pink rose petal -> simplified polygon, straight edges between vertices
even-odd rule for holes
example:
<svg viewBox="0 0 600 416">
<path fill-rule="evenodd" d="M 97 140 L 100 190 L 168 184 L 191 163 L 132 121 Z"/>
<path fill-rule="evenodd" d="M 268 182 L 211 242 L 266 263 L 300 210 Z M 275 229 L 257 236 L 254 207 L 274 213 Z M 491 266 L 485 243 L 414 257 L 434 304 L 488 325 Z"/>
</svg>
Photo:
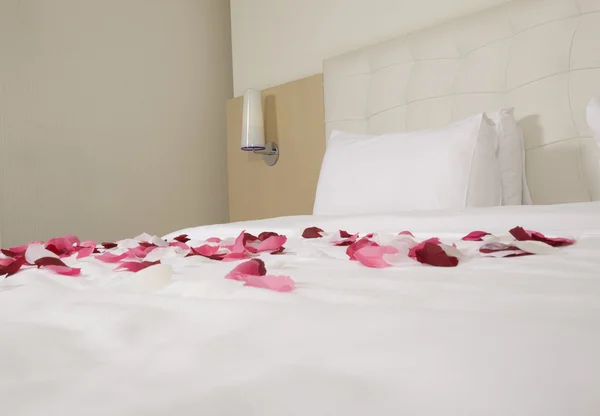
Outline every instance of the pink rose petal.
<svg viewBox="0 0 600 416">
<path fill-rule="evenodd" d="M 403 231 L 398 234 L 399 235 L 405 235 L 410 236 L 414 238 L 415 236 L 409 231 Z"/>
<path fill-rule="evenodd" d="M 94 247 L 84 247 L 79 250 L 78 250 L 76 259 L 80 259 L 85 258 L 91 256 L 94 252 L 96 250 L 94 245 Z"/>
<path fill-rule="evenodd" d="M 122 270 L 133 272 L 137 272 L 145 269 L 151 266 L 156 265 L 161 263 L 159 259 L 158 261 L 152 262 L 125 262 L 120 265 L 116 268 L 115 267 L 115 271 L 124 271 Z"/>
<path fill-rule="evenodd" d="M 128 257 L 128 253 L 127 252 L 119 255 L 116 255 L 109 252 L 106 252 L 102 254 L 95 257 L 98 260 L 107 263 L 117 263 L 123 260 Z"/>
<path fill-rule="evenodd" d="M 236 280 L 240 281 L 244 281 L 244 276 L 262 276 L 266 275 L 266 269 L 265 265 L 263 261 L 259 259 L 252 259 L 248 261 L 243 263 L 242 263 L 237 266 L 224 277 L 227 279 Z"/>
<path fill-rule="evenodd" d="M 473 231 L 467 235 L 462 238 L 463 241 L 483 241 L 483 238 L 491 234 L 484 231 Z"/>
<path fill-rule="evenodd" d="M 273 276 L 275 275 L 261 276 L 245 275 L 243 280 L 246 286 L 265 289 L 274 291 L 282 293 L 291 292 L 295 287 L 295 282 L 288 276 Z"/>
<path fill-rule="evenodd" d="M 49 265 L 44 267 L 44 268 L 52 271 L 60 275 L 69 276 L 76 277 L 74 276 L 78 276 L 82 273 L 80 268 L 73 268 L 66 266 L 59 266 Z"/>
<path fill-rule="evenodd" d="M 340 235 L 341 239 L 339 240 L 333 241 L 332 244 L 336 246 L 349 246 L 353 244 L 357 241 L 359 236 L 358 234 L 352 235 L 351 235 L 344 231 L 340 231 Z M 345 238 L 344 235 L 348 235 Z"/>
<path fill-rule="evenodd" d="M 311 227 L 305 229 L 302 234 L 302 237 L 306 239 L 315 239 L 322 238 L 323 236 L 323 230 L 317 227 Z"/>
<path fill-rule="evenodd" d="M 347 248 L 346 253 L 349 256 L 350 260 L 357 260 L 355 256 L 356 251 L 368 246 L 373 246 L 378 247 L 379 245 L 378 244 L 373 242 L 366 237 L 364 237 L 351 245 Z"/>
<path fill-rule="evenodd" d="M 212 237 L 205 240 L 209 243 L 220 243 L 222 240 L 220 238 L 216 237 Z"/>
<path fill-rule="evenodd" d="M 398 250 L 391 246 L 377 246 L 367 245 L 357 250 L 354 254 L 354 258 L 358 261 L 365 266 L 373 268 L 382 268 L 391 267 L 391 264 L 384 260 L 384 255 L 389 255 L 398 254 Z"/>
<path fill-rule="evenodd" d="M 258 239 L 258 240 L 263 241 L 264 241 L 271 237 L 278 236 L 279 236 L 279 234 L 274 232 L 263 232 L 259 234 Z"/>
<path fill-rule="evenodd" d="M 247 250 L 253 253 L 258 253 L 268 251 L 274 251 L 280 249 L 284 245 L 287 240 L 287 236 L 282 236 L 276 235 L 278 236 L 272 236 L 259 243 L 257 247 L 253 247 L 252 245 L 247 245 Z"/>
<path fill-rule="evenodd" d="M 215 255 L 219 250 L 220 248 L 217 246 L 207 245 L 203 245 L 203 246 L 192 248 L 192 253 L 194 253 L 201 256 L 208 257 Z"/>
</svg>

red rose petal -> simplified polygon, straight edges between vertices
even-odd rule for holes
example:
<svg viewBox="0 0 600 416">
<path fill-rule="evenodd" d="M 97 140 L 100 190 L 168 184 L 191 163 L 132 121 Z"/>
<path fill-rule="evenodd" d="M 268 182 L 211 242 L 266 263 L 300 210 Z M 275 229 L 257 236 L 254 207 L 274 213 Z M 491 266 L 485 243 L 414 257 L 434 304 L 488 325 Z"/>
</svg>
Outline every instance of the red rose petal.
<svg viewBox="0 0 600 416">
<path fill-rule="evenodd" d="M 435 237 L 426 240 L 418 244 L 410 249 L 408 254 L 410 258 L 416 259 L 417 257 L 416 252 L 421 249 L 425 247 L 426 244 L 433 244 L 437 245 L 441 244 L 441 242 L 439 238 Z"/>
<path fill-rule="evenodd" d="M 276 250 L 271 252 L 270 254 L 273 255 L 279 255 L 284 253 L 285 249 L 286 248 L 282 246 L 281 248 L 280 246 L 280 248 Z"/>
<path fill-rule="evenodd" d="M 115 271 L 124 271 L 137 272 L 154 265 L 161 264 L 160 260 L 158 260 L 154 262 L 125 262 L 120 265 L 116 268 L 115 267 Z"/>
<path fill-rule="evenodd" d="M 178 236 L 172 239 L 174 240 L 174 241 L 182 243 L 186 243 L 191 240 L 189 239 L 187 234 L 183 234 Z"/>
<path fill-rule="evenodd" d="M 25 263 L 25 259 L 24 257 L 20 257 L 13 260 L 8 264 L 4 266 L 0 266 L 0 276 L 6 275 L 8 277 L 13 275 L 17 273 Z"/>
<path fill-rule="evenodd" d="M 340 235 L 342 239 L 337 241 L 333 241 L 332 244 L 336 246 L 349 246 L 355 243 L 358 239 L 358 234 L 353 235 L 349 235 L 348 233 L 341 231 L 340 230 Z M 343 238 L 342 233 L 344 233 L 344 235 L 348 235 L 348 237 L 344 237 Z"/>
<path fill-rule="evenodd" d="M 323 237 L 322 233 L 324 232 L 323 230 L 317 227 L 311 227 L 305 229 L 302 234 L 302 237 L 306 239 L 314 239 L 321 238 Z"/>
<path fill-rule="evenodd" d="M 342 239 L 349 238 L 353 236 L 353 234 L 351 234 L 344 230 L 339 230 L 340 236 Z"/>
<path fill-rule="evenodd" d="M 575 240 L 564 238 L 550 238 L 545 236 L 541 233 L 533 231 L 526 230 L 521 227 L 516 227 L 509 231 L 515 239 L 519 241 L 537 241 L 545 243 L 553 247 L 561 247 L 571 245 L 575 243 Z"/>
<path fill-rule="evenodd" d="M 263 241 L 271 237 L 275 237 L 280 235 L 274 232 L 263 232 L 258 236 L 258 240 Z"/>
<path fill-rule="evenodd" d="M 250 245 L 246 246 L 247 250 L 253 253 L 257 253 L 269 251 L 274 251 L 279 249 L 287 242 L 287 237 L 278 235 L 269 237 L 256 246 Z"/>
<path fill-rule="evenodd" d="M 39 267 L 37 268 L 48 266 L 57 266 L 68 267 L 63 261 L 57 258 L 51 257 L 44 257 L 35 261 L 35 265 Z"/>
<path fill-rule="evenodd" d="M 1 253 L 5 255 L 7 257 L 14 258 L 18 257 L 22 255 L 21 253 L 14 252 L 10 250 L 4 249 L 0 249 Z"/>
<path fill-rule="evenodd" d="M 490 235 L 491 234 L 484 231 L 473 231 L 467 235 L 462 238 L 463 241 L 483 241 L 483 237 Z"/>
<path fill-rule="evenodd" d="M 450 256 L 437 244 L 429 242 L 426 242 L 423 246 L 415 251 L 416 260 L 423 264 L 425 264 L 437 267 L 456 267 L 458 264 L 458 258 Z"/>
<path fill-rule="evenodd" d="M 108 242 L 104 242 L 100 244 L 106 249 L 112 249 L 118 247 L 118 244 L 116 243 Z"/>
</svg>

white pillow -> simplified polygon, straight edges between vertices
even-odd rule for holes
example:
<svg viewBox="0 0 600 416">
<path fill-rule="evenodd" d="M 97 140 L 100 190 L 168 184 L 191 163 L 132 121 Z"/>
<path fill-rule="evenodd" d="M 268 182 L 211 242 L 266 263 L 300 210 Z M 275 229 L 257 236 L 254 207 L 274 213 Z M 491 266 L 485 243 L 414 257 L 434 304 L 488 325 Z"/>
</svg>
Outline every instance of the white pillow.
<svg viewBox="0 0 600 416">
<path fill-rule="evenodd" d="M 352 215 L 388 213 L 411 210 L 427 210 L 472 207 L 499 206 L 502 201 L 502 184 L 495 152 L 498 139 L 495 124 L 484 114 L 480 114 L 439 129 L 399 134 L 389 134 L 378 136 L 359 135 L 335 131 L 331 134 L 321 169 L 314 208 L 314 215 Z"/>
<path fill-rule="evenodd" d="M 531 199 L 527 183 L 525 169 L 525 151 L 522 133 L 518 126 L 513 114 L 513 108 L 508 108 L 492 113 L 486 113 L 496 125 L 499 139 L 498 143 L 497 156 L 502 180 L 503 196 L 502 205 L 512 205 L 531 204 Z"/>
</svg>

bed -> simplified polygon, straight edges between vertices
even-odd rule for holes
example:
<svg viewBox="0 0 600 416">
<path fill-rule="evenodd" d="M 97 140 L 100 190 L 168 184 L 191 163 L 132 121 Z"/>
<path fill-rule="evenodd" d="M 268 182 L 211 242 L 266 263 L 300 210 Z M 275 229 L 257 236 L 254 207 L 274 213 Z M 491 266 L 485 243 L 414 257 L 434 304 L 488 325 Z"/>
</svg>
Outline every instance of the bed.
<svg viewBox="0 0 600 416">
<path fill-rule="evenodd" d="M 327 60 L 324 65 L 326 129 L 365 133 L 436 128 L 472 113 L 513 105 L 525 138 L 527 177 L 534 204 L 353 215 L 306 215 L 182 229 L 161 237 L 146 234 L 116 242 L 84 242 L 69 236 L 2 251 L 0 269 L 16 271 L 0 283 L 0 411 L 12 415 L 332 415 L 566 415 L 597 415 L 600 411 L 600 199 L 597 146 L 585 121 L 585 104 L 600 91 L 599 54 L 600 2 L 593 0 L 519 0 L 417 33 Z M 406 246 L 407 255 L 380 249 Z"/>
</svg>

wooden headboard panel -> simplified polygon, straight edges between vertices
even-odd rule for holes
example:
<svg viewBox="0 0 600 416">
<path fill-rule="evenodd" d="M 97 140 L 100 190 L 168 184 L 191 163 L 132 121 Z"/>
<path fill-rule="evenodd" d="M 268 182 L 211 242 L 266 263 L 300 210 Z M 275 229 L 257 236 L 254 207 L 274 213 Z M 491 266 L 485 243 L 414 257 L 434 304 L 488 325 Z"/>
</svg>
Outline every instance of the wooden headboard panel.
<svg viewBox="0 0 600 416">
<path fill-rule="evenodd" d="M 269 167 L 263 161 L 261 156 L 240 150 L 243 98 L 239 97 L 227 101 L 227 143 L 230 222 L 294 215 L 312 214 L 316 188 L 321 164 L 325 149 L 325 138 L 323 96 L 323 78 L 320 74 L 262 91 L 266 140 L 277 143 L 280 150 L 280 156 L 276 166 Z"/>
</svg>

